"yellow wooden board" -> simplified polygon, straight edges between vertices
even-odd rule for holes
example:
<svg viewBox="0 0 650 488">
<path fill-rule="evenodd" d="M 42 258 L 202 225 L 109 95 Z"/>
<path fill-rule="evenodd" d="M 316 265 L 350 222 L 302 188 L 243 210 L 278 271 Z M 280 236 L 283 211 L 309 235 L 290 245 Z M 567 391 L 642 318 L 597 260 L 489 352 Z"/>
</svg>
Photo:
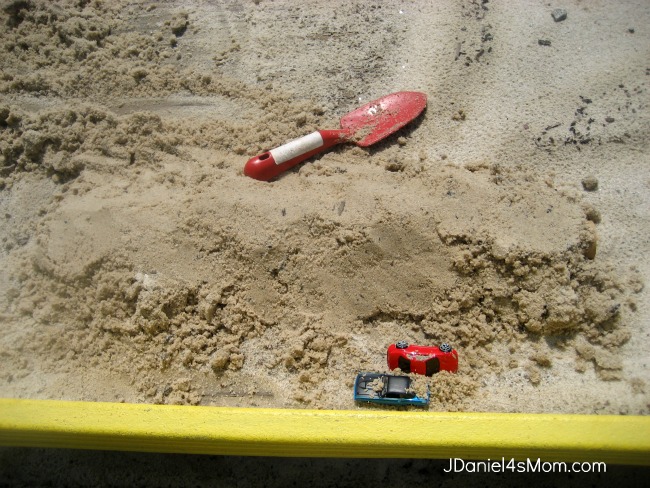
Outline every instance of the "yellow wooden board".
<svg viewBox="0 0 650 488">
<path fill-rule="evenodd" d="M 621 464 L 650 465 L 650 417 L 535 414 L 401 412 L 374 409 L 370 410 L 340 411 L 206 407 L 9 399 L 0 399 L 0 445 L 207 454 L 314 457 L 451 458 L 476 459 L 540 459 L 544 461 L 598 461 Z"/>
</svg>

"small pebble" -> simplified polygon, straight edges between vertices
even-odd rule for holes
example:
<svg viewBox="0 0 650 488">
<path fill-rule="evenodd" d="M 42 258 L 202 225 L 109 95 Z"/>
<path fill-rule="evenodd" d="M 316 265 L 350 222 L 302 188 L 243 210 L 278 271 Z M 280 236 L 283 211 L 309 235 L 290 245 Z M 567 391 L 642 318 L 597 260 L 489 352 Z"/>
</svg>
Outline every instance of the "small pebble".
<svg viewBox="0 0 650 488">
<path fill-rule="evenodd" d="M 544 46 L 549 46 L 551 45 L 551 41 L 549 40 L 539 39 L 538 42 L 539 45 Z"/>
<path fill-rule="evenodd" d="M 565 20 L 567 17 L 567 12 L 565 9 L 559 8 L 558 9 L 554 9 L 552 12 L 552 16 L 555 22 L 559 22 Z"/>
<path fill-rule="evenodd" d="M 582 185 L 585 191 L 587 191 L 592 192 L 597 190 L 598 188 L 598 180 L 595 176 L 591 175 L 589 175 L 582 180 Z"/>
<path fill-rule="evenodd" d="M 616 120 L 613 117 L 609 116 L 605 118 L 605 121 L 608 123 L 612 123 Z"/>
</svg>

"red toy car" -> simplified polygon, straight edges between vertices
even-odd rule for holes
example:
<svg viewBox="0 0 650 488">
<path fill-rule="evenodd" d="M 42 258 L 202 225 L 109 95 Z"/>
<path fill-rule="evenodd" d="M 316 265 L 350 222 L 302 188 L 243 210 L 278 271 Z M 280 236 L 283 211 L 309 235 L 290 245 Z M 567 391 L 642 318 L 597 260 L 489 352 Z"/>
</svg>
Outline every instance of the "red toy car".
<svg viewBox="0 0 650 488">
<path fill-rule="evenodd" d="M 408 373 L 415 373 L 430 376 L 442 370 L 453 372 L 457 372 L 458 368 L 458 352 L 445 342 L 439 346 L 428 346 L 410 345 L 404 341 L 400 341 L 395 344 L 390 345 L 387 352 L 387 357 L 388 367 L 392 370 L 398 368 L 403 372 Z"/>
</svg>

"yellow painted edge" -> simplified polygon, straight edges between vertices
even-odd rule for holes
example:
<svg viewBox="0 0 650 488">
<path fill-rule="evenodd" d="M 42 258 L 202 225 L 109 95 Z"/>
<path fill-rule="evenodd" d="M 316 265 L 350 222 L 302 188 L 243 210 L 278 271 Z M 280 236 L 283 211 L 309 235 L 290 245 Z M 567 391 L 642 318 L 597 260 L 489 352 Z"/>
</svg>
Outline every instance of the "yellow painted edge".
<svg viewBox="0 0 650 488">
<path fill-rule="evenodd" d="M 399 412 L 382 410 L 341 411 L 207 407 L 10 399 L 0 399 L 0 445 L 203 454 L 308 457 L 434 458 L 493 459 L 538 459 L 551 462 L 598 461 L 617 464 L 650 465 L 650 417 L 540 414 Z"/>
</svg>

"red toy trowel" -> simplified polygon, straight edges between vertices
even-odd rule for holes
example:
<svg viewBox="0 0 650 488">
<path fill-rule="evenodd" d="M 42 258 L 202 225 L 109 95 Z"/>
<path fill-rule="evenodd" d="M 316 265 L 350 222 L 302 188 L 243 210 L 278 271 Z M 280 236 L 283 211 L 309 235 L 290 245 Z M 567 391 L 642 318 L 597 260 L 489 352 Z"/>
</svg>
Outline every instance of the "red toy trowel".
<svg viewBox="0 0 650 488">
<path fill-rule="evenodd" d="M 342 117 L 340 123 L 341 129 L 333 130 L 320 130 L 287 143 L 250 159 L 244 167 L 244 174 L 257 180 L 268 181 L 283 172 L 314 155 L 339 143 L 352 142 L 362 147 L 367 147 L 395 132 L 417 117 L 426 108 L 427 98 L 423 92 L 398 92 L 383 97 L 367 104 Z"/>
</svg>

